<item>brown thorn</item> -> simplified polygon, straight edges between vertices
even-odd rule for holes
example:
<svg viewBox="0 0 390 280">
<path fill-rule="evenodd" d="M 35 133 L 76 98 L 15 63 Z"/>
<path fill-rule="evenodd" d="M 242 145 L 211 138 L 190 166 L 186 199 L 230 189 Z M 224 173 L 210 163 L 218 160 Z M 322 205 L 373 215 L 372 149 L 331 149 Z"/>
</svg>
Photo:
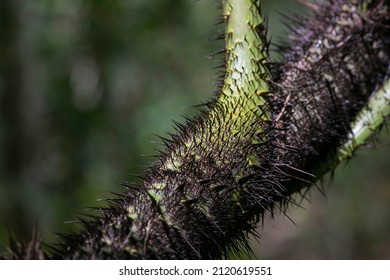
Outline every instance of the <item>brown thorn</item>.
<svg viewBox="0 0 390 280">
<path fill-rule="evenodd" d="M 308 2 L 305 0 L 298 0 L 296 1 L 310 9 L 315 10 L 313 11 L 318 11 L 320 10 L 320 6 L 317 5 L 313 3 Z"/>
<path fill-rule="evenodd" d="M 287 107 L 287 105 L 289 101 L 291 96 L 291 91 L 287 96 L 284 102 L 282 110 L 280 112 L 276 118 L 275 121 L 279 121 L 280 117 L 281 118 Z"/>
</svg>

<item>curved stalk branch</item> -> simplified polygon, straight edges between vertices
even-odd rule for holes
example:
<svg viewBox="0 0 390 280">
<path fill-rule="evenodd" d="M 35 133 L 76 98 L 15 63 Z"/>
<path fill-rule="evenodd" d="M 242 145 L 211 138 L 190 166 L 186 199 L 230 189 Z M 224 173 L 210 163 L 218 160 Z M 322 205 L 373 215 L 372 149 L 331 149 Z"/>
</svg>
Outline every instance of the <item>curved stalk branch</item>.
<svg viewBox="0 0 390 280">
<path fill-rule="evenodd" d="M 370 97 L 368 102 L 358 115 L 352 126 L 352 130 L 348 136 L 348 140 L 340 147 L 335 165 L 351 157 L 356 150 L 365 143 L 368 138 L 378 131 L 390 113 L 390 79 L 388 79 L 379 90 Z"/>
</svg>

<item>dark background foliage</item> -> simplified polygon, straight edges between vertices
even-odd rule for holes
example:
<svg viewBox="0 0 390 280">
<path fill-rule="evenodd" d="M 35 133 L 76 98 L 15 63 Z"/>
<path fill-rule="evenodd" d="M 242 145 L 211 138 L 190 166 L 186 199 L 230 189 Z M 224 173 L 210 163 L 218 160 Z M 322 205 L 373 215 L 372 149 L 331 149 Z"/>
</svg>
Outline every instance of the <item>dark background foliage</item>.
<svg viewBox="0 0 390 280">
<path fill-rule="evenodd" d="M 72 220 L 88 206 L 104 205 L 98 198 L 113 196 L 108 192 L 122 192 L 119 182 L 137 180 L 132 174 L 139 174 L 145 166 L 152 162 L 159 146 L 157 136 L 173 131 L 172 120 L 181 121 L 195 110 L 190 107 L 209 100 L 214 92 L 220 57 L 210 59 L 208 55 L 222 48 L 224 42 L 211 39 L 223 31 L 223 25 L 215 25 L 219 11 L 217 1 L 167 0 L 103 0 L 99 1 L 85 0 L 0 0 L 0 247 L 6 246 L 8 235 L 5 222 L 22 233 L 30 233 L 37 216 L 45 241 L 57 242 L 54 232 L 69 232 L 77 228 L 77 224 L 63 222 Z M 390 177 L 388 170 L 390 163 L 388 137 L 386 133 L 376 149 L 365 149 L 349 163 L 338 168 L 332 182 L 325 180 L 326 199 L 316 188 L 309 193 L 310 202 L 304 201 L 302 209 L 291 207 L 287 214 L 296 225 L 283 215 L 277 215 L 274 220 L 266 218 L 263 229 L 258 229 L 262 240 L 252 242 L 257 258 L 390 258 Z M 301 6 L 292 0 L 284 1 L 266 1 L 265 10 L 269 16 L 270 34 L 275 42 L 284 37 L 286 29 L 281 25 L 279 12 L 286 12 L 290 9 L 300 12 Z"/>
</svg>

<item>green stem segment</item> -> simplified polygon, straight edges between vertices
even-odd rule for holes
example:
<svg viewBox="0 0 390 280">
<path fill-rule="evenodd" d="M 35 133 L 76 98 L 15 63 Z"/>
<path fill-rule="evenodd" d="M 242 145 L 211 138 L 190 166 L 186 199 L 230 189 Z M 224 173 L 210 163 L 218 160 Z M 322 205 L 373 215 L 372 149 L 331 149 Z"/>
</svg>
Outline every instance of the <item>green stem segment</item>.
<svg viewBox="0 0 390 280">
<path fill-rule="evenodd" d="M 360 112 L 352 126 L 352 131 L 348 136 L 348 140 L 340 147 L 335 165 L 351 157 L 356 150 L 371 136 L 382 126 L 386 118 L 390 113 L 390 79 L 388 79 L 378 91 L 371 96 L 366 106 Z"/>
<path fill-rule="evenodd" d="M 169 167 L 181 165 L 182 158 L 186 157 L 189 149 L 194 146 L 201 146 L 204 151 L 212 152 L 215 146 L 223 147 L 233 139 L 249 139 L 253 134 L 253 124 L 258 123 L 257 134 L 262 132 L 260 125 L 262 121 L 271 119 L 271 113 L 266 101 L 269 90 L 268 83 L 271 77 L 267 64 L 268 53 L 263 19 L 260 12 L 260 0 L 222 0 L 223 12 L 223 17 L 225 21 L 225 34 L 226 67 L 224 79 L 217 99 L 213 104 L 202 126 L 197 128 L 199 132 L 187 139 L 181 152 L 172 151 L 171 158 L 165 165 Z M 197 159 L 202 155 L 195 155 Z M 207 140 L 211 140 L 212 144 Z"/>
<path fill-rule="evenodd" d="M 268 91 L 268 82 L 270 75 L 265 62 L 267 58 L 266 38 L 260 34 L 258 28 L 262 28 L 264 24 L 259 9 L 260 1 L 256 0 L 223 0 L 223 16 L 226 22 L 225 41 L 226 39 L 226 74 L 220 96 L 216 104 L 225 104 L 232 111 L 227 114 L 232 122 L 238 124 L 231 129 L 242 129 L 241 126 L 247 118 L 258 114 L 258 108 L 263 106 L 266 102 L 266 98 Z M 271 118 L 269 113 L 263 112 L 265 118 Z"/>
</svg>

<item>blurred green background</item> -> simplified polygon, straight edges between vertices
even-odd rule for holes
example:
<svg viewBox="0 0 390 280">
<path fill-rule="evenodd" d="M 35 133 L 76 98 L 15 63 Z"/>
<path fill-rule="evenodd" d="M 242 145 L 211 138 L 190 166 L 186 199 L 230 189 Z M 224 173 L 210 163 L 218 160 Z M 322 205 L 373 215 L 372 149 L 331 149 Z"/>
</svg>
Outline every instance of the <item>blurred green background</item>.
<svg viewBox="0 0 390 280">
<path fill-rule="evenodd" d="M 216 24 L 220 10 L 216 0 L 98 0 L 0 0 L 0 248 L 6 246 L 8 237 L 5 222 L 23 233 L 30 232 L 38 216 L 44 241 L 56 242 L 55 232 L 70 232 L 78 226 L 63 222 L 73 220 L 85 207 L 105 204 L 96 200 L 110 195 L 109 191 L 122 192 L 119 182 L 137 180 L 130 174 L 139 174 L 145 166 L 152 162 L 159 146 L 157 136 L 173 131 L 172 120 L 182 121 L 184 115 L 195 113 L 191 106 L 210 100 L 213 95 L 220 57 L 210 58 L 208 55 L 222 48 L 224 42 L 211 39 L 222 32 L 224 26 Z M 325 180 L 326 197 L 314 188 L 310 193 L 310 202 L 304 201 L 302 210 L 293 206 L 288 214 L 295 224 L 282 215 L 266 220 L 264 229 L 259 229 L 262 239 L 252 243 L 257 258 L 288 259 L 345 259 L 381 259 L 390 258 L 390 149 L 386 132 L 377 148 L 364 150 L 348 164 L 338 168 L 333 181 Z M 265 1 L 264 9 L 269 15 L 270 33 L 275 43 L 284 37 L 286 29 L 281 25 L 280 12 L 285 13 L 291 10 L 299 12 L 302 7 L 293 0 Z"/>
</svg>

